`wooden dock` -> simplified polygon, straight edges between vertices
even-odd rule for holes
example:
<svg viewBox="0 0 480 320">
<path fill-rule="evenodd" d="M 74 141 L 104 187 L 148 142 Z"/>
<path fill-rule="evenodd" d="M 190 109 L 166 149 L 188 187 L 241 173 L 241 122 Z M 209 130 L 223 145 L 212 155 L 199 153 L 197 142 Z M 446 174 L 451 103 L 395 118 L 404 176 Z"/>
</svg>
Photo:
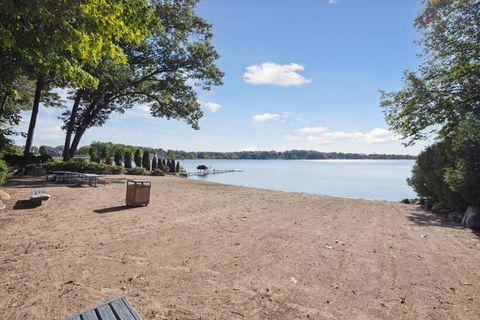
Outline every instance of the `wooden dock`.
<svg viewBox="0 0 480 320">
<path fill-rule="evenodd" d="M 204 176 L 212 174 L 230 173 L 233 172 L 243 172 L 243 170 L 239 169 L 218 169 L 220 170 L 214 169 L 210 169 L 208 170 L 201 170 L 194 172 L 187 172 L 187 176 Z"/>
</svg>

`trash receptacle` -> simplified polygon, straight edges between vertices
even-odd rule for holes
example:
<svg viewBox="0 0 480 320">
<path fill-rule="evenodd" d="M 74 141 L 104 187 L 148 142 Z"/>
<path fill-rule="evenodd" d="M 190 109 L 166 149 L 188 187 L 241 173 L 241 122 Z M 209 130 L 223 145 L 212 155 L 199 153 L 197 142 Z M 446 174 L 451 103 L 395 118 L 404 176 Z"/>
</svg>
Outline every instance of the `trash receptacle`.
<svg viewBox="0 0 480 320">
<path fill-rule="evenodd" d="M 149 203 L 150 196 L 151 182 L 143 180 L 127 180 L 126 202 L 127 206 L 135 206 L 148 205 Z"/>
</svg>

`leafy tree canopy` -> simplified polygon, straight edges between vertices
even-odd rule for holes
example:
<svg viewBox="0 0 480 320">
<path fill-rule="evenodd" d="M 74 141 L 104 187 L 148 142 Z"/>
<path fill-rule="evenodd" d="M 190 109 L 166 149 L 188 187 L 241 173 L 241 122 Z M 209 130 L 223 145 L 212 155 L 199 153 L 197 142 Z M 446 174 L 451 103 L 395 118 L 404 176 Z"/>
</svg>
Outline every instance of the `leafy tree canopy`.
<svg viewBox="0 0 480 320">
<path fill-rule="evenodd" d="M 417 72 L 406 71 L 404 75 L 404 87 L 398 92 L 382 92 L 382 99 L 381 104 L 384 109 L 387 121 L 392 129 L 408 140 L 407 144 L 411 145 L 418 140 L 424 139 L 432 132 L 436 138 L 441 139 L 451 136 L 462 122 L 468 119 L 480 122 L 480 0 L 428 0 L 422 13 L 416 18 L 415 25 L 422 37 L 419 43 L 423 49 L 422 56 L 424 61 Z"/>
</svg>

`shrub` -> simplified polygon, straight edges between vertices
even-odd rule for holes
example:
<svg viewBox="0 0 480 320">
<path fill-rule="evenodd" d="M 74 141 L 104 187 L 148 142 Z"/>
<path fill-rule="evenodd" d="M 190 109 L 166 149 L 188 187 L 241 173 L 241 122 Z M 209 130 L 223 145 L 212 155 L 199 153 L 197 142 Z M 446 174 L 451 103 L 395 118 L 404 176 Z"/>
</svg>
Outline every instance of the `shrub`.
<svg viewBox="0 0 480 320">
<path fill-rule="evenodd" d="M 177 162 L 176 166 L 175 170 L 176 168 L 175 172 L 177 173 L 180 173 L 180 164 L 181 163 Z"/>
<path fill-rule="evenodd" d="M 125 170 L 120 166 L 114 166 L 103 163 L 99 163 L 85 159 L 81 158 L 75 158 L 65 162 L 60 160 L 56 160 L 52 162 L 43 165 L 44 168 L 50 171 L 70 171 L 84 173 L 107 174 L 122 174 Z"/>
<path fill-rule="evenodd" d="M 131 168 L 132 168 L 132 155 L 130 151 L 126 151 L 124 157 L 124 167 L 128 169 Z"/>
<path fill-rule="evenodd" d="M 114 161 L 116 166 L 123 166 L 123 155 L 121 150 L 119 149 L 118 148 L 115 152 L 114 157 Z"/>
<path fill-rule="evenodd" d="M 156 170 L 151 171 L 150 175 L 155 176 L 165 176 L 166 173 L 163 171 L 159 169 L 154 169 Z"/>
<path fill-rule="evenodd" d="M 460 195 L 469 205 L 480 206 L 480 121 L 467 120 L 460 125 L 458 133 L 454 137 L 452 143 L 452 148 L 455 158 L 453 165 L 446 170 L 445 176 L 445 180 L 451 189 Z"/>
<path fill-rule="evenodd" d="M 174 159 L 173 161 L 172 159 L 169 163 L 169 172 L 174 173 L 176 172 L 175 163 Z"/>
<path fill-rule="evenodd" d="M 0 160 L 0 185 L 3 185 L 5 182 L 7 177 L 8 171 L 8 165 L 2 160 Z"/>
<path fill-rule="evenodd" d="M 147 175 L 148 173 L 148 171 L 141 167 L 137 167 L 133 168 L 127 169 L 125 173 L 128 175 Z"/>
<path fill-rule="evenodd" d="M 142 165 L 142 155 L 140 149 L 136 149 L 135 153 L 134 154 L 134 162 L 136 167 L 141 167 Z"/>
<path fill-rule="evenodd" d="M 51 156 L 45 155 L 36 156 L 30 153 L 26 155 L 8 154 L 6 154 L 3 158 L 6 163 L 11 166 L 17 166 L 24 167 L 30 164 L 40 164 L 52 161 L 53 158 Z"/>
<path fill-rule="evenodd" d="M 143 154 L 142 161 L 142 167 L 147 170 L 150 171 L 150 163 L 149 154 L 148 152 L 144 152 Z"/>
<path fill-rule="evenodd" d="M 412 177 L 407 180 L 408 184 L 412 186 L 419 196 L 440 202 L 449 208 L 456 209 L 465 205 L 463 198 L 448 185 L 444 178 L 447 171 L 453 164 L 452 154 L 448 144 L 444 142 L 431 145 L 424 151 L 420 153 L 414 166 L 412 172 Z"/>
<path fill-rule="evenodd" d="M 158 165 L 157 160 L 157 158 L 154 154 L 151 165 L 151 170 L 153 171 L 157 169 Z"/>
</svg>

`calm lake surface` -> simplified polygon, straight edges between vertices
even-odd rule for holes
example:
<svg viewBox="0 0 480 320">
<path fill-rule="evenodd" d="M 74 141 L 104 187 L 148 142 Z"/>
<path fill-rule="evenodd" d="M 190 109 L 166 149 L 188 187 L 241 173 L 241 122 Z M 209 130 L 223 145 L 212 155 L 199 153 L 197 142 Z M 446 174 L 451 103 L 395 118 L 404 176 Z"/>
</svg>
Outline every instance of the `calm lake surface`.
<svg viewBox="0 0 480 320">
<path fill-rule="evenodd" d="M 416 196 L 412 188 L 407 185 L 406 180 L 410 175 L 415 160 L 184 160 L 180 163 L 188 172 L 195 171 L 197 166 L 203 164 L 212 169 L 242 169 L 244 172 L 237 172 L 199 176 L 193 176 L 188 178 L 226 184 L 293 192 L 303 192 L 353 198 L 359 198 L 381 200 L 398 201 L 404 198 L 412 198 Z"/>
</svg>

